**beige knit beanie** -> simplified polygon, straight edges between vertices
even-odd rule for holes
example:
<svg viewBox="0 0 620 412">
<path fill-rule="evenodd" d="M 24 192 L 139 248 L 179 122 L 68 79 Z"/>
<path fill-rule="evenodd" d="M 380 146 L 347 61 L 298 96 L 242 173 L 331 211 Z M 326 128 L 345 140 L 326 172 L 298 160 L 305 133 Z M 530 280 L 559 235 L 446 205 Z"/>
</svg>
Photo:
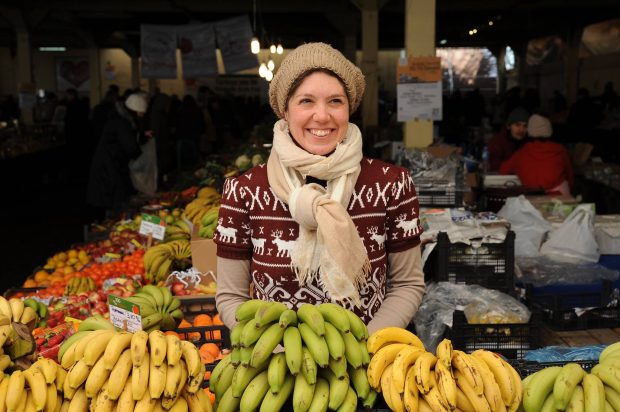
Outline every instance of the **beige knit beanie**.
<svg viewBox="0 0 620 412">
<path fill-rule="evenodd" d="M 346 87 L 346 91 L 349 98 L 350 113 L 355 112 L 361 102 L 365 87 L 365 79 L 360 69 L 351 62 L 339 51 L 324 43 L 308 43 L 298 47 L 286 56 L 272 80 L 269 89 L 269 102 L 276 115 L 280 118 L 284 118 L 286 107 L 286 99 L 293 83 L 302 74 L 312 69 L 326 69 L 332 71 L 342 80 Z"/>
<path fill-rule="evenodd" d="M 551 137 L 552 133 L 552 126 L 549 120 L 545 117 L 535 114 L 530 116 L 527 127 L 529 127 L 527 131 L 529 136 L 533 138 L 547 138 Z"/>
</svg>

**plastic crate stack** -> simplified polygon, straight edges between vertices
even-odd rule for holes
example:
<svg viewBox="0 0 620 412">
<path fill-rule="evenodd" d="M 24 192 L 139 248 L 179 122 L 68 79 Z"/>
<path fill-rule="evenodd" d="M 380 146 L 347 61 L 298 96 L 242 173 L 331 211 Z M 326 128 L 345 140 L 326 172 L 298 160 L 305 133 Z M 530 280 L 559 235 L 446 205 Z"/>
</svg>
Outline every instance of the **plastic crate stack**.
<svg viewBox="0 0 620 412">
<path fill-rule="evenodd" d="M 611 280 L 603 280 L 599 283 L 591 284 L 563 285 L 554 285 L 535 287 L 530 284 L 526 284 L 526 301 L 529 307 L 542 313 L 544 322 L 553 329 L 562 331 L 620 327 L 620 309 L 618 302 L 617 290 Z"/>
<path fill-rule="evenodd" d="M 437 237 L 437 243 L 424 268 L 427 281 L 448 282 L 459 284 L 474 284 L 515 296 L 514 279 L 514 249 L 515 233 L 509 230 L 503 243 L 484 243 L 474 246 L 462 243 L 451 243 L 447 234 L 441 231 Z M 510 359 L 521 359 L 527 351 L 540 347 L 541 314 L 533 312 L 529 323 L 486 324 L 469 324 L 463 312 L 455 311 L 452 325 L 448 334 L 455 348 L 469 352 L 479 349 L 487 349 L 501 354 Z"/>
</svg>

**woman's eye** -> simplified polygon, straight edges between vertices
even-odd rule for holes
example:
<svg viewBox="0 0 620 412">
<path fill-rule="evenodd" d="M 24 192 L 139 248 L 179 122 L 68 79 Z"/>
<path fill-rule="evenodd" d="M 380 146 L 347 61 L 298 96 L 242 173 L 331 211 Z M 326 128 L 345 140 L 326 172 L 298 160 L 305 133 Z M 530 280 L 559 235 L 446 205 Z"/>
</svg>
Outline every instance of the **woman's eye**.
<svg viewBox="0 0 620 412">
<path fill-rule="evenodd" d="M 343 102 L 344 101 L 340 98 L 336 98 L 332 100 L 332 103 L 338 104 L 342 104 Z"/>
<path fill-rule="evenodd" d="M 300 104 L 309 103 L 311 102 L 311 99 L 307 98 L 303 98 L 300 100 Z"/>
</svg>

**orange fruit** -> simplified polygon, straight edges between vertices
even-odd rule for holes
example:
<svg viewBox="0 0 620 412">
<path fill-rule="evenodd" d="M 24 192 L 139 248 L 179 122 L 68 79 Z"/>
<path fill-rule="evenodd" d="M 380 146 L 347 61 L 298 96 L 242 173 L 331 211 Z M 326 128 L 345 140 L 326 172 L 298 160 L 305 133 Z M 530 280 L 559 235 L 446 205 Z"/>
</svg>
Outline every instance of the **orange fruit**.
<svg viewBox="0 0 620 412">
<path fill-rule="evenodd" d="M 219 313 L 215 315 L 214 314 L 212 321 L 213 321 L 213 325 L 224 325 L 220 318 L 220 314 Z"/>
<path fill-rule="evenodd" d="M 210 379 L 211 375 L 212 372 L 210 371 L 205 371 L 204 375 L 203 380 L 208 381 Z"/>
<path fill-rule="evenodd" d="M 214 358 L 218 356 L 220 354 L 220 350 L 218 346 L 214 343 L 205 343 L 200 347 L 200 351 L 208 351 Z"/>
<path fill-rule="evenodd" d="M 213 320 L 209 315 L 205 314 L 198 314 L 194 319 L 193 325 L 197 327 L 210 326 L 214 325 L 213 324 Z"/>
<path fill-rule="evenodd" d="M 198 332 L 192 332 L 185 334 L 181 334 L 181 336 L 185 336 L 182 338 L 188 340 L 192 341 L 194 340 L 198 340 L 201 338 L 201 334 Z M 189 328 L 193 327 L 193 325 L 184 319 L 179 323 L 179 328 Z M 207 338 L 209 338 L 208 335 Z"/>
<path fill-rule="evenodd" d="M 41 271 L 36 272 L 34 276 L 34 280 L 37 282 L 43 282 L 48 280 L 49 276 L 50 276 L 48 272 L 44 270 L 39 270 Z"/>
<path fill-rule="evenodd" d="M 214 330 L 212 333 L 212 339 L 217 340 L 221 339 L 221 331 L 219 330 Z"/>
<path fill-rule="evenodd" d="M 202 350 L 202 348 L 199 352 L 200 354 L 201 360 L 203 364 L 209 364 L 214 362 L 215 361 L 215 357 L 207 350 Z"/>
<path fill-rule="evenodd" d="M 36 281 L 33 279 L 28 279 L 24 282 L 23 287 L 26 288 L 30 288 L 37 287 L 38 285 L 37 281 Z"/>
<path fill-rule="evenodd" d="M 180 339 L 184 339 L 181 336 L 181 335 L 174 331 L 165 331 L 164 334 L 167 335 L 171 335 L 176 336 Z"/>
</svg>

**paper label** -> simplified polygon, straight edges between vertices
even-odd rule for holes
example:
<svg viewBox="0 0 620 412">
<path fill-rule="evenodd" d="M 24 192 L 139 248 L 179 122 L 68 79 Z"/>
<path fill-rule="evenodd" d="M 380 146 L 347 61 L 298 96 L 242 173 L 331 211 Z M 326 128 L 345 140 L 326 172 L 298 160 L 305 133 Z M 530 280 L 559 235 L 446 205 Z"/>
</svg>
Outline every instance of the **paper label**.
<svg viewBox="0 0 620 412">
<path fill-rule="evenodd" d="M 136 332 L 142 330 L 142 320 L 139 305 L 114 295 L 108 295 L 108 300 L 110 319 L 111 323 L 116 327 L 122 330 L 130 332 Z"/>
<path fill-rule="evenodd" d="M 151 235 L 154 239 L 163 240 L 165 236 L 165 226 L 166 228 L 165 220 L 159 217 L 143 213 L 140 228 L 139 233 L 146 236 Z"/>
</svg>

